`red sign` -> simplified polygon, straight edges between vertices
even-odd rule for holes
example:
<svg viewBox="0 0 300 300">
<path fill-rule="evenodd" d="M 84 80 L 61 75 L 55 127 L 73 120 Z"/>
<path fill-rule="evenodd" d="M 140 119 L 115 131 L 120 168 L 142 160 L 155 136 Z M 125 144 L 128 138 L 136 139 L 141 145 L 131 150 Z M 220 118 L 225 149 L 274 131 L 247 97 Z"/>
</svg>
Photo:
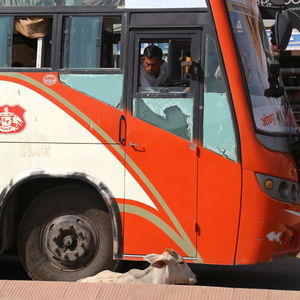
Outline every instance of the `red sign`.
<svg viewBox="0 0 300 300">
<path fill-rule="evenodd" d="M 12 106 L 8 105 L 3 105 L 5 106 L 0 106 L 0 134 L 8 134 L 21 132 L 25 127 L 26 123 L 23 115 L 25 111 L 21 106 L 17 105 Z"/>
</svg>

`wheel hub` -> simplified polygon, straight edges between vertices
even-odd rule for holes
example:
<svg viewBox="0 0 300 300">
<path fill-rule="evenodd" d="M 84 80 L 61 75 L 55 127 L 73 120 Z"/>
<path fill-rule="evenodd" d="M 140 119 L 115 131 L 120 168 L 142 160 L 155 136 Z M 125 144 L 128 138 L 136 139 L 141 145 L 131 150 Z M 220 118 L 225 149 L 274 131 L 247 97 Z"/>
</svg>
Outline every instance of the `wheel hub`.
<svg viewBox="0 0 300 300">
<path fill-rule="evenodd" d="M 42 236 L 42 243 L 45 254 L 55 266 L 61 269 L 63 267 L 72 270 L 77 270 L 87 265 L 96 251 L 97 245 L 96 240 L 97 242 L 94 226 L 84 216 L 72 215 L 64 215 L 54 219 L 45 226 Z"/>
</svg>

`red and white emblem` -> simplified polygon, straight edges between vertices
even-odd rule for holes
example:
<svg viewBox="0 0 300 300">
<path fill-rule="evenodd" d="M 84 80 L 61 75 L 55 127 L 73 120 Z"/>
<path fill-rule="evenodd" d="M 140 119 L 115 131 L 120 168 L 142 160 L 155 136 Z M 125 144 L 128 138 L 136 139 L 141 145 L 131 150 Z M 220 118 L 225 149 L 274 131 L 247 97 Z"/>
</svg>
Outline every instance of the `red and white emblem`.
<svg viewBox="0 0 300 300">
<path fill-rule="evenodd" d="M 43 83 L 48 86 L 52 86 L 52 85 L 56 84 L 57 80 L 57 77 L 55 75 L 51 74 L 46 74 L 43 78 Z"/>
<path fill-rule="evenodd" d="M 5 106 L 0 106 L 0 134 L 4 134 L 17 133 L 22 131 L 25 127 L 26 123 L 23 115 L 25 111 L 21 106 L 17 105 L 12 106 L 8 105 L 3 105 Z"/>
</svg>

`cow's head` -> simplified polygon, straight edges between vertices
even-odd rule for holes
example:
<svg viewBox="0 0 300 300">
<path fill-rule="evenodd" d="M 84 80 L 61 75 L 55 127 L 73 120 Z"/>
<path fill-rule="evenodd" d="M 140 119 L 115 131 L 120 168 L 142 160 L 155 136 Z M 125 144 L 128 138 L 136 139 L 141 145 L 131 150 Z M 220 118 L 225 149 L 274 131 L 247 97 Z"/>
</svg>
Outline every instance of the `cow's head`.
<svg viewBox="0 0 300 300">
<path fill-rule="evenodd" d="M 195 274 L 191 270 L 188 265 L 184 261 L 184 260 L 175 250 L 168 248 L 161 255 L 155 254 L 150 254 L 145 256 L 145 260 L 147 260 L 151 265 L 153 267 L 161 269 L 165 268 L 165 277 L 166 283 L 173 284 L 194 284 L 197 282 Z"/>
</svg>

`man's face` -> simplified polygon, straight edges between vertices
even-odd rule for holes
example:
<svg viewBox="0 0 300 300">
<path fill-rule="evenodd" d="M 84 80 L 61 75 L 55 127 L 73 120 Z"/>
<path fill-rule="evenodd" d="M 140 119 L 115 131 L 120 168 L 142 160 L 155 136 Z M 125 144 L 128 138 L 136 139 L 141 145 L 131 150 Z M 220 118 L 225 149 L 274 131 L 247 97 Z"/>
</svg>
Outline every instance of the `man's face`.
<svg viewBox="0 0 300 300">
<path fill-rule="evenodd" d="M 156 76 L 160 75 L 159 74 L 160 66 L 162 63 L 162 61 L 159 56 L 157 56 L 155 57 L 150 58 L 144 57 L 143 59 L 144 63 L 144 67 L 146 71 L 149 75 Z"/>
</svg>

